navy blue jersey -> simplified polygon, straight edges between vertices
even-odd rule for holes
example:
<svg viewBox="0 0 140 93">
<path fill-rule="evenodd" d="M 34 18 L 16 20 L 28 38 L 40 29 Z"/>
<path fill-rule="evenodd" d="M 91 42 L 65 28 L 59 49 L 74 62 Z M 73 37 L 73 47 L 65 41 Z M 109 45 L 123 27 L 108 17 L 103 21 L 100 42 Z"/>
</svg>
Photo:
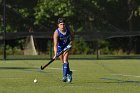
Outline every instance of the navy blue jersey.
<svg viewBox="0 0 140 93">
<path fill-rule="evenodd" d="M 66 30 L 65 33 L 62 33 L 59 29 L 55 30 L 58 32 L 58 52 L 62 51 L 70 42 L 71 38 L 71 36 L 70 32 L 68 28 L 64 29 Z"/>
</svg>

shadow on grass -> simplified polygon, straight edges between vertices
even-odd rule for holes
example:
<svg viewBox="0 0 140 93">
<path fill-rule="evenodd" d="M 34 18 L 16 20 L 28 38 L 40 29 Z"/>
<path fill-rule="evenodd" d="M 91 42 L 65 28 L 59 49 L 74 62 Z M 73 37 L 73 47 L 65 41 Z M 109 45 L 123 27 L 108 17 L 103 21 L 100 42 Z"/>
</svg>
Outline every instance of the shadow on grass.
<svg viewBox="0 0 140 93">
<path fill-rule="evenodd" d="M 21 70 L 24 69 L 22 70 L 27 69 L 36 69 L 32 67 L 0 67 L 0 70 L 9 70 L 7 69 L 16 70 Z"/>
<path fill-rule="evenodd" d="M 0 67 L 0 70 L 16 70 L 30 72 L 37 72 L 47 74 L 51 72 L 48 72 L 44 71 L 39 68 L 29 67 Z"/>
<path fill-rule="evenodd" d="M 105 80 L 109 80 L 103 83 L 139 83 L 140 85 L 140 81 L 134 80 L 124 80 L 111 78 L 100 78 L 98 79 Z"/>
<path fill-rule="evenodd" d="M 127 59 L 125 60 L 130 59 L 140 59 L 140 58 L 139 54 L 138 56 L 112 56 L 106 55 L 108 56 L 99 56 L 98 58 L 94 56 L 93 57 L 91 56 L 87 57 L 89 56 L 83 57 L 85 56 L 77 57 L 72 57 L 69 59 L 76 60 L 116 60 L 125 59 L 123 60 Z"/>
</svg>

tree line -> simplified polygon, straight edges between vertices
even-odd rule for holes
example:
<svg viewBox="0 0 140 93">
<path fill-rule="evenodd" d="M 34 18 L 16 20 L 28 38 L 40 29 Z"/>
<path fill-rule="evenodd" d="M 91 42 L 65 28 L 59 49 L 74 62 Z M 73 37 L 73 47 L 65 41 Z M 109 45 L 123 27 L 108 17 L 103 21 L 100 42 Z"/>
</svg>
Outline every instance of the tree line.
<svg viewBox="0 0 140 93">
<path fill-rule="evenodd" d="M 30 28 L 32 28 L 34 32 L 42 32 L 53 31 L 56 29 L 57 25 L 57 19 L 60 17 L 64 17 L 73 32 L 80 32 L 84 31 L 88 32 L 97 31 L 102 32 L 106 31 L 109 32 L 122 31 L 127 33 L 129 31 L 139 31 L 140 29 L 140 1 L 138 0 L 5 0 L 6 2 L 6 31 L 9 32 L 28 32 Z M 91 54 L 96 52 L 97 45 L 101 51 L 101 53 L 106 54 L 125 53 L 129 54 L 134 53 L 140 53 L 139 46 L 140 48 L 140 37 L 138 36 L 136 37 L 124 37 L 108 39 L 98 39 L 100 40 L 87 41 L 83 40 L 75 41 L 75 46 L 73 52 L 73 53 L 78 54 L 80 53 Z M 1 20 L 0 25 L 0 32 L 3 32 L 3 11 L 4 3 L 3 5 L 4 0 L 0 0 L 0 16 Z M 20 42 L 17 42 L 13 45 L 18 45 L 19 43 Z"/>
</svg>

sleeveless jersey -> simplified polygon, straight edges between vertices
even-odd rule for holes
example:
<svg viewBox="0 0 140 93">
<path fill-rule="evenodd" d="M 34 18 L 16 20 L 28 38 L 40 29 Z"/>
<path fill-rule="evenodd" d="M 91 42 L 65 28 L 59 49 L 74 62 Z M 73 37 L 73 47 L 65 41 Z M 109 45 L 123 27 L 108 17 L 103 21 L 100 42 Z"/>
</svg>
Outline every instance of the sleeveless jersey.
<svg viewBox="0 0 140 93">
<path fill-rule="evenodd" d="M 66 31 L 64 35 L 62 32 L 61 33 L 59 29 L 55 30 L 58 32 L 58 52 L 62 51 L 70 42 L 71 38 L 70 32 L 68 28 L 66 28 Z"/>
</svg>

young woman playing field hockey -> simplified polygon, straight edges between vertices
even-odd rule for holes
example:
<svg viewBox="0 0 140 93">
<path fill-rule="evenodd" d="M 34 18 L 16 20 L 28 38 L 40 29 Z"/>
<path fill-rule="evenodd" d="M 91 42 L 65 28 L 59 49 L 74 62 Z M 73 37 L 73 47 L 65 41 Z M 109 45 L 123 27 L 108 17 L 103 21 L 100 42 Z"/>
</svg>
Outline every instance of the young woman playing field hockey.
<svg viewBox="0 0 140 93">
<path fill-rule="evenodd" d="M 71 33 L 68 27 L 67 27 L 63 18 L 59 18 L 58 21 L 58 27 L 55 31 L 53 36 L 54 44 L 54 57 L 52 58 L 56 58 L 57 54 L 59 54 L 67 45 L 72 44 L 73 36 L 72 31 Z M 71 82 L 72 80 L 72 71 L 70 71 L 69 63 L 68 61 L 69 55 L 69 51 L 67 52 L 65 52 L 59 56 L 60 60 L 62 61 L 63 67 L 63 82 Z"/>
</svg>

